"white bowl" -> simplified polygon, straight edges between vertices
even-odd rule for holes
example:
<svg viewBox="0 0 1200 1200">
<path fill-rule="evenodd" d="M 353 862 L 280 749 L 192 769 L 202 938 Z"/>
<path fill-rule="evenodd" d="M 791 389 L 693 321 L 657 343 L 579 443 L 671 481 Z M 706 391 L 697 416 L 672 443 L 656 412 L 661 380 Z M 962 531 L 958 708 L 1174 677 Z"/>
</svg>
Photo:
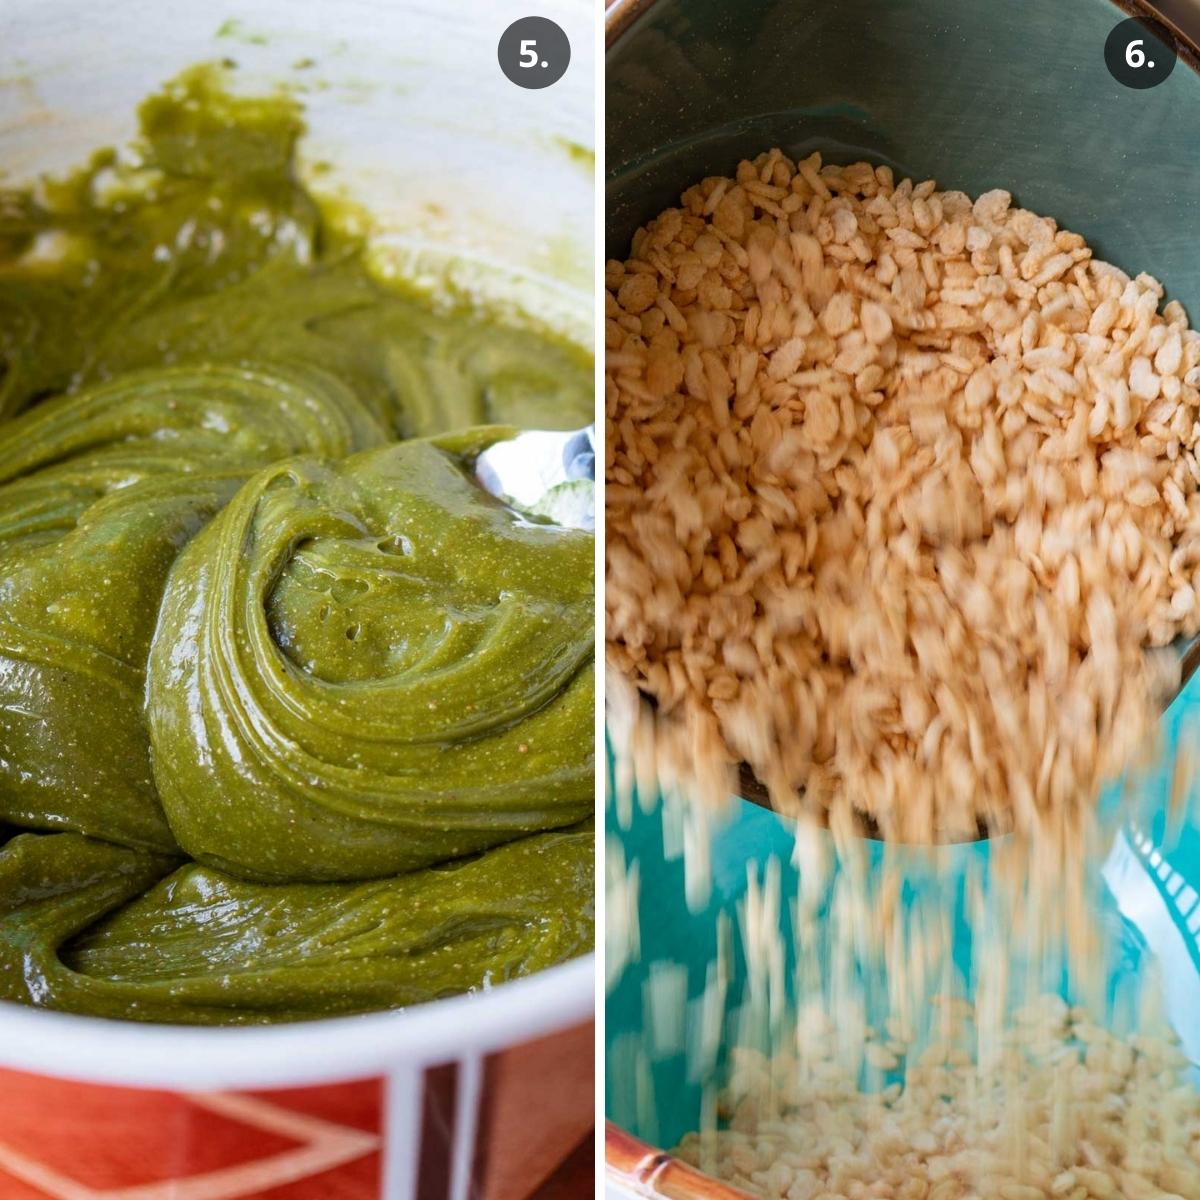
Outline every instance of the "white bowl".
<svg viewBox="0 0 1200 1200">
<path fill-rule="evenodd" d="M 268 88 L 282 80 L 302 87 L 309 133 L 301 148 L 302 163 L 332 164 L 319 181 L 361 201 L 378 223 L 380 254 L 435 295 L 451 290 L 514 317 L 544 323 L 590 348 L 593 324 L 594 179 L 586 153 L 593 146 L 594 4 L 589 0 L 543 0 L 535 11 L 556 20 L 569 36 L 573 57 L 565 77 L 547 90 L 522 90 L 501 75 L 495 47 L 507 24 L 531 10 L 509 0 L 237 0 L 230 8 L 176 0 L 124 0 L 104 5 L 65 0 L 5 0 L 0 8 L 0 181 L 7 185 L 78 165 L 95 147 L 123 143 L 134 133 L 136 104 L 187 65 L 227 57 L 236 59 L 239 91 Z M 486 1195 L 489 1200 L 521 1195 L 590 1127 L 593 1104 L 590 1023 L 594 1006 L 594 957 L 589 956 L 487 991 L 401 1011 L 270 1028 L 188 1028 L 107 1021 L 0 1004 L 0 1197 L 23 1187 L 60 1200 L 126 1197 L 139 1182 L 138 1199 L 234 1200 L 288 1182 L 290 1198 L 309 1194 L 350 1198 Z M 111 1162 L 82 1125 L 68 1163 L 39 1146 L 39 1133 L 85 1120 L 74 1109 L 102 1102 L 108 1138 L 134 1136 L 145 1119 L 146 1089 L 153 1089 L 159 1119 L 179 1121 L 180 1140 L 204 1138 L 204 1121 L 216 1119 L 248 1130 L 238 1164 L 202 1170 L 181 1150 L 164 1166 L 124 1144 Z M 346 1080 L 368 1089 L 355 1126 L 340 1124 L 328 1105 L 347 1103 Z M 256 1129 L 296 1147 L 258 1155 L 252 1144 Z M 533 1095 L 547 1096 L 550 1109 L 530 1111 Z M 260 1095 L 275 1088 L 316 1090 Z"/>
</svg>

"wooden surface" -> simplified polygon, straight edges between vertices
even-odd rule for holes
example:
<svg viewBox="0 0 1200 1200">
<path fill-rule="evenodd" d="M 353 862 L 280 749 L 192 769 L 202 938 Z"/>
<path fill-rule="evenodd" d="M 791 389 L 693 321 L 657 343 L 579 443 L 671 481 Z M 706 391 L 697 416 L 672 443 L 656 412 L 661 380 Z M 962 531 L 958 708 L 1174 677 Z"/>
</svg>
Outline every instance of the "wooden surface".
<svg viewBox="0 0 1200 1200">
<path fill-rule="evenodd" d="M 595 1126 L 595 1027 L 592 1021 L 488 1057 L 485 1067 L 477 1146 L 476 1176 L 481 1180 L 480 1200 L 517 1200 L 541 1194 L 537 1189 L 560 1173 L 579 1170 L 574 1151 L 564 1160 L 564 1152 L 592 1142 L 588 1139 Z M 589 1173 L 586 1195 L 591 1194 L 592 1177 Z"/>
<path fill-rule="evenodd" d="M 595 1156 L 594 1131 L 590 1131 L 563 1163 L 530 1198 L 530 1200 L 576 1200 L 593 1194 L 595 1177 Z"/>
</svg>

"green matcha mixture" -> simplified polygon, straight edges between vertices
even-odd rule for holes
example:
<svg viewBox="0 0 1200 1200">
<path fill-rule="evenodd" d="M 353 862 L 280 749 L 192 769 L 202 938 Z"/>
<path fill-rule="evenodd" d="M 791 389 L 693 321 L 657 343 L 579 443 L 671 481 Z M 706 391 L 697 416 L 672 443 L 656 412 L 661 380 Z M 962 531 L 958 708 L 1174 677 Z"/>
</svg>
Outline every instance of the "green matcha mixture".
<svg viewBox="0 0 1200 1200">
<path fill-rule="evenodd" d="M 591 368 L 586 356 L 544 337 L 433 309 L 374 280 L 355 241 L 340 235 L 295 177 L 292 156 L 303 125 L 293 101 L 232 98 L 210 68 L 190 72 L 143 105 L 136 154 L 102 153 L 73 178 L 0 195 L 0 998 L 111 1017 L 206 1023 L 263 1022 L 407 1005 L 490 985 L 581 953 L 592 946 L 593 536 L 517 515 L 475 485 L 473 456 L 519 427 L 576 428 L 593 419 Z"/>
</svg>

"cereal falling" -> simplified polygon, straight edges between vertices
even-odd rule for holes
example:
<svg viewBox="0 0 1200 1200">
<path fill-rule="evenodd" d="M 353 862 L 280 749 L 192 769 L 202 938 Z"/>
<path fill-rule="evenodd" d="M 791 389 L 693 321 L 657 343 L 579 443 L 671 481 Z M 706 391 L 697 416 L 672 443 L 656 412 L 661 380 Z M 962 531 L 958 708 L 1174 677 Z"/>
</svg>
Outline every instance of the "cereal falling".
<svg viewBox="0 0 1200 1200">
<path fill-rule="evenodd" d="M 1159 706 L 1179 680 L 1172 640 L 1200 631 L 1200 463 L 1200 337 L 1157 282 L 1096 261 L 1082 238 L 990 191 L 977 199 L 894 178 L 887 166 L 823 166 L 816 155 L 796 165 L 777 150 L 740 164 L 735 179 L 707 178 L 635 235 L 631 259 L 607 264 L 607 620 L 609 660 L 654 702 L 698 775 L 747 762 L 781 808 L 802 798 L 836 824 L 867 816 L 885 837 L 922 841 L 974 836 L 979 826 L 1066 838 L 1081 825 L 1103 782 L 1127 768 L 1152 733 Z"/>
</svg>

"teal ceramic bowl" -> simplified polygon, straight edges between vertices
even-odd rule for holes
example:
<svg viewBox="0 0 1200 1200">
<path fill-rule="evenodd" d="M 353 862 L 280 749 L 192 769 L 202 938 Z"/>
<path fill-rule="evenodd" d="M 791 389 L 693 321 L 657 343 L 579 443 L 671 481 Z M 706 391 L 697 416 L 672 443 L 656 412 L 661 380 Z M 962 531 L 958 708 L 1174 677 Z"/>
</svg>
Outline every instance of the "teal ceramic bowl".
<svg viewBox="0 0 1200 1200">
<path fill-rule="evenodd" d="M 793 158 L 819 150 L 832 162 L 866 157 L 893 165 L 898 172 L 974 195 L 1000 186 L 1013 192 L 1018 202 L 1085 236 L 1100 256 L 1122 268 L 1152 273 L 1200 321 L 1200 58 L 1180 30 L 1181 59 L 1162 85 L 1135 91 L 1116 83 L 1105 66 L 1103 48 L 1111 28 L 1129 14 L 1107 0 L 659 0 L 618 4 L 609 19 L 613 34 L 606 59 L 606 254 L 624 259 L 635 228 L 677 200 L 681 189 L 709 174 L 729 174 L 739 159 L 777 145 Z M 1200 9 L 1183 0 L 1194 21 L 1200 39 Z"/>
<path fill-rule="evenodd" d="M 1109 75 L 1102 52 L 1108 34 L 1128 13 L 1107 0 L 711 0 L 626 0 L 609 12 L 607 64 L 607 255 L 625 258 L 633 232 L 704 175 L 731 173 L 738 160 L 777 145 L 794 158 L 819 150 L 831 162 L 868 158 L 889 163 L 903 174 L 974 194 L 1002 186 L 1019 202 L 1084 235 L 1100 256 L 1131 272 L 1148 271 L 1200 322 L 1200 2 L 1178 0 L 1159 14 L 1169 17 L 1182 53 L 1170 78 L 1150 90 L 1128 90 Z M 640 1194 L 694 1197 L 732 1194 L 656 1152 L 700 1125 L 704 1088 L 721 1070 L 719 1055 L 703 1070 L 684 1047 L 665 1052 L 646 1025 L 646 997 L 653 964 L 671 964 L 691 1000 L 700 995 L 716 948 L 719 913 L 733 921 L 747 886 L 747 864 L 782 863 L 784 896 L 795 893 L 791 824 L 743 800 L 712 842 L 712 895 L 698 912 L 684 904 L 684 866 L 664 833 L 656 797 L 642 797 L 619 819 L 610 793 L 608 816 L 609 852 L 639 863 L 640 954 L 610 984 L 606 1010 L 606 1094 L 610 1183 Z M 1162 976 L 1165 1008 L 1193 1061 L 1200 1060 L 1200 827 L 1166 838 L 1164 814 L 1170 783 L 1165 765 L 1138 783 L 1140 823 L 1123 829 L 1095 886 L 1096 920 L 1110 951 L 1109 1001 L 1136 984 L 1152 960 Z M 1192 679 L 1163 718 L 1170 748 L 1200 740 L 1200 679 Z M 940 849 L 953 874 L 988 865 L 988 842 Z M 729 1019 L 745 999 L 745 962 L 736 952 L 725 1005 Z M 955 958 L 969 964 L 970 940 L 959 913 Z"/>
</svg>

